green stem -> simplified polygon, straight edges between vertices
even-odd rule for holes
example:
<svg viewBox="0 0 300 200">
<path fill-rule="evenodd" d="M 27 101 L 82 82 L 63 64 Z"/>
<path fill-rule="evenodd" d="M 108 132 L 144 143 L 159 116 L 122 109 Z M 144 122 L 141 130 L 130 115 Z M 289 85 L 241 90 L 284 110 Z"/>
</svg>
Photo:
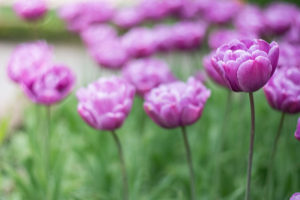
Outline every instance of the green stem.
<svg viewBox="0 0 300 200">
<path fill-rule="evenodd" d="M 182 133 L 182 134 L 184 141 L 185 148 L 186 152 L 186 156 L 189 168 L 190 178 L 190 184 L 191 200 L 196 200 L 195 182 L 195 177 L 194 173 L 193 164 L 191 153 L 190 147 L 187 136 L 186 130 L 184 126 L 181 127 Z"/>
<path fill-rule="evenodd" d="M 285 113 L 283 112 L 282 112 L 279 125 L 277 131 L 274 141 L 272 149 L 272 151 L 269 163 L 267 175 L 268 181 L 267 185 L 269 186 L 269 192 L 268 194 L 270 200 L 271 196 L 271 185 L 273 181 L 272 182 L 273 177 L 272 175 L 273 169 L 273 165 L 275 158 L 278 146 L 279 141 L 281 136 L 283 126 L 285 117 Z"/>
<path fill-rule="evenodd" d="M 251 127 L 250 142 L 249 151 L 248 162 L 247 179 L 247 184 L 246 189 L 245 200 L 250 200 L 251 192 L 251 179 L 252 169 L 253 155 L 254 149 L 255 131 L 255 113 L 254 102 L 253 93 L 250 92 L 249 95 L 250 104 L 251 112 Z"/>
<path fill-rule="evenodd" d="M 119 139 L 115 131 L 113 131 L 111 132 L 118 149 L 119 156 L 121 167 L 122 174 L 123 186 L 123 200 L 128 200 L 128 181 L 126 169 L 125 161 L 121 144 Z"/>
<path fill-rule="evenodd" d="M 48 106 L 46 108 L 46 115 L 47 129 L 45 133 L 44 141 L 45 163 L 45 168 L 46 182 L 46 186 L 45 190 L 46 194 L 45 195 L 47 198 L 48 200 L 48 194 L 47 196 L 49 184 L 50 164 L 51 166 L 50 159 L 50 146 L 51 128 L 51 108 L 52 107 Z"/>
</svg>

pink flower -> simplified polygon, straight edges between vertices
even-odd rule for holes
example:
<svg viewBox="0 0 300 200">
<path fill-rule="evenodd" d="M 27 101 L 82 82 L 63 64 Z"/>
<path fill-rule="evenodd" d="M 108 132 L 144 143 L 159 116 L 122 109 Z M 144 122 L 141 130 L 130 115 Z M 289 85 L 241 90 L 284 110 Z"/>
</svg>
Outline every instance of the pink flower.
<svg viewBox="0 0 300 200">
<path fill-rule="evenodd" d="M 131 84 L 135 86 L 136 90 L 139 95 L 143 96 L 152 89 L 158 86 L 163 83 L 166 83 L 174 81 L 175 79 L 168 66 L 164 61 L 157 59 L 151 58 L 149 59 L 141 59 L 132 61 L 126 65 L 124 69 L 123 70 L 123 74 L 124 78 L 130 82 Z"/>
<path fill-rule="evenodd" d="M 299 58 L 300 52 L 300 44 L 292 44 L 284 42 L 282 43 L 280 43 L 280 55 L 278 63 L 278 67 L 292 67 L 299 66 L 300 68 L 300 56 Z"/>
<path fill-rule="evenodd" d="M 131 8 L 125 8 L 118 11 L 115 15 L 113 19 L 113 22 L 118 26 L 122 28 L 126 28 L 127 29 L 135 26 L 140 24 L 144 19 L 144 13 L 139 9 L 135 7 Z"/>
<path fill-rule="evenodd" d="M 82 88 L 77 92 L 78 104 L 78 111 L 83 120 L 92 127 L 99 130 L 114 130 L 122 126 L 124 121 L 128 115 L 131 109 L 135 92 L 134 87 L 122 78 L 114 77 L 108 78 L 101 78 L 95 82 L 90 84 L 87 88 Z"/>
<path fill-rule="evenodd" d="M 75 78 L 73 74 L 70 69 L 62 65 L 54 65 L 47 69 L 37 76 L 26 82 L 21 85 L 25 93 L 33 102 L 49 106 L 58 102 L 65 98 L 71 91 L 75 82 Z"/>
<path fill-rule="evenodd" d="M 113 39 L 117 38 L 118 35 L 116 30 L 110 26 L 108 25 L 100 24 L 96 24 L 98 25 L 92 25 L 83 30 L 80 34 L 81 38 L 85 44 L 86 46 L 90 47 L 101 44 L 102 42 L 106 40 Z"/>
<path fill-rule="evenodd" d="M 59 16 L 66 22 L 68 29 L 72 31 L 79 32 L 83 30 L 89 26 L 90 24 L 97 23 L 101 23 L 108 22 L 113 16 L 115 12 L 115 11 L 114 7 L 107 2 L 109 1 L 101 0 L 86 0 L 88 1 L 81 2 L 77 2 L 70 4 L 66 5 L 59 10 Z"/>
<path fill-rule="evenodd" d="M 46 14 L 47 10 L 48 10 L 47 5 L 45 0 L 18 0 L 14 5 L 14 7 L 13 8 L 17 15 L 22 18 L 28 20 L 36 20 L 41 18 Z"/>
<path fill-rule="evenodd" d="M 151 55 L 155 53 L 157 48 L 157 45 L 154 34 L 151 29 L 144 28 L 138 27 L 140 28 L 134 28 L 128 31 L 122 38 L 122 43 L 125 48 L 129 54 L 130 56 L 138 58 L 141 57 L 146 57 Z"/>
<path fill-rule="evenodd" d="M 144 12 L 145 19 L 154 20 L 159 20 L 164 18 L 169 15 L 169 9 L 164 2 L 165 1 L 157 0 L 143 0 L 139 5 L 139 9 L 140 9 L 143 14 Z"/>
<path fill-rule="evenodd" d="M 271 32 L 277 34 L 281 34 L 289 30 L 297 14 L 297 8 L 295 5 L 287 3 L 281 2 L 279 3 L 273 3 L 269 5 L 264 14 L 265 16 L 265 21 L 268 28 Z"/>
<path fill-rule="evenodd" d="M 157 50 L 161 51 L 163 52 L 172 50 L 174 47 L 174 42 L 172 36 L 173 36 L 172 27 L 167 25 L 158 25 L 153 29 L 153 33 L 157 44 Z"/>
<path fill-rule="evenodd" d="M 227 85 L 223 78 L 222 78 L 213 66 L 212 67 L 211 59 L 214 54 L 215 53 L 210 53 L 212 54 L 206 55 L 203 59 L 203 64 L 206 74 L 216 83 L 221 86 L 226 87 L 227 87 Z"/>
<path fill-rule="evenodd" d="M 292 200 L 300 200 L 300 193 L 297 193 L 293 194 L 293 196 L 289 199 Z"/>
<path fill-rule="evenodd" d="M 172 37 L 171 35 L 174 44 L 176 48 L 181 49 L 192 49 L 196 48 L 200 46 L 204 38 L 206 31 L 207 25 L 203 22 L 199 21 L 197 22 L 182 22 L 175 24 L 173 28 L 172 29 Z"/>
<path fill-rule="evenodd" d="M 247 39 L 251 39 L 256 38 L 256 35 L 253 34 L 248 32 L 246 33 L 242 33 L 238 31 L 234 30 L 226 29 L 218 29 L 220 30 L 216 30 L 210 34 L 208 40 L 208 44 L 211 49 L 216 49 L 222 45 L 231 41 L 232 40 L 236 39 L 238 40 Z"/>
<path fill-rule="evenodd" d="M 246 92 L 253 92 L 259 89 L 264 86 L 273 74 L 277 66 L 279 54 L 279 47 L 277 43 L 273 42 L 269 44 L 263 40 L 259 39 L 254 39 L 252 40 L 234 40 L 230 42 L 223 45 L 217 49 L 216 54 L 212 58 L 212 63 L 216 70 L 224 80 L 229 88 L 234 91 L 237 92 L 241 91 Z"/>
<path fill-rule="evenodd" d="M 146 112 L 152 119 L 155 122 L 159 125 L 165 128 L 175 128 L 179 126 L 183 126 L 190 125 L 194 123 L 201 117 L 204 106 L 206 102 L 210 95 L 210 91 L 199 81 L 195 80 L 194 78 L 190 78 L 187 83 L 181 82 L 176 82 L 167 84 L 163 84 L 156 88 L 150 91 L 145 97 L 144 108 Z"/>
<path fill-rule="evenodd" d="M 295 18 L 291 27 L 286 33 L 283 37 L 283 40 L 286 42 L 288 42 L 292 44 L 300 44 L 300 11 L 298 11 L 297 16 Z"/>
<path fill-rule="evenodd" d="M 234 24 L 236 28 L 240 31 L 244 33 L 249 33 L 247 32 L 253 33 L 259 35 L 265 32 L 266 27 L 265 26 L 264 17 L 263 13 L 258 6 L 252 5 L 247 5 L 237 14 L 234 20 Z"/>
<path fill-rule="evenodd" d="M 108 39 L 103 41 L 103 42 L 93 46 L 89 48 L 89 51 L 92 56 L 99 65 L 106 68 L 113 69 L 120 69 L 126 63 L 129 58 L 127 52 L 123 46 L 118 38 L 114 39 Z"/>
<path fill-rule="evenodd" d="M 296 113 L 300 112 L 300 68 L 292 67 L 287 68 L 281 68 L 277 69 L 275 73 L 268 83 L 265 85 L 264 90 L 267 99 L 272 108 L 288 113 Z"/>
<path fill-rule="evenodd" d="M 52 56 L 53 54 L 52 49 L 46 42 L 42 41 L 36 41 L 38 42 L 25 43 L 18 45 L 11 55 L 8 65 L 7 69 L 8 75 L 14 82 L 18 83 L 25 82 L 33 77 L 38 75 L 41 70 L 48 67 L 51 63 Z"/>
</svg>

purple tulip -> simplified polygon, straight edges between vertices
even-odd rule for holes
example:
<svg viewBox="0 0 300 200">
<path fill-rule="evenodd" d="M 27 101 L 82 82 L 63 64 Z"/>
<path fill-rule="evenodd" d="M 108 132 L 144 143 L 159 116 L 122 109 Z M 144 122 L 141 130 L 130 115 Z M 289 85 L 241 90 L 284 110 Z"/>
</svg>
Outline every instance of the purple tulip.
<svg viewBox="0 0 300 200">
<path fill-rule="evenodd" d="M 125 8 L 121 10 L 118 11 L 115 15 L 113 19 L 113 22 L 118 26 L 126 29 L 139 25 L 144 19 L 144 13 L 139 9 L 134 7 L 132 8 Z"/>
<path fill-rule="evenodd" d="M 203 65 L 207 75 L 216 83 L 219 85 L 227 88 L 227 85 L 223 78 L 222 78 L 212 65 L 211 60 L 211 59 L 214 54 L 212 53 L 208 55 L 203 58 Z"/>
<path fill-rule="evenodd" d="M 91 55 L 100 66 L 110 69 L 120 69 L 126 63 L 129 58 L 127 52 L 123 46 L 118 38 L 114 39 L 108 39 L 99 44 L 94 46 L 89 49 L 89 51 Z"/>
<path fill-rule="evenodd" d="M 291 27 L 286 33 L 283 37 L 283 40 L 290 43 L 295 44 L 300 44 L 300 11 L 299 11 L 296 17 L 293 22 L 292 26 Z"/>
<path fill-rule="evenodd" d="M 293 196 L 289 199 L 292 200 L 300 200 L 300 193 L 297 193 L 293 194 Z"/>
<path fill-rule="evenodd" d="M 158 59 L 150 58 L 148 59 L 143 59 L 135 60 L 127 64 L 123 70 L 123 74 L 124 78 L 130 82 L 134 87 L 135 85 L 136 90 L 139 95 L 143 96 L 152 89 L 160 85 L 161 84 L 171 82 L 175 80 L 175 79 L 172 73 L 167 64 L 163 61 Z"/>
<path fill-rule="evenodd" d="M 212 58 L 212 63 L 218 73 L 222 76 L 228 87 L 232 90 L 236 92 L 242 91 L 247 92 L 253 92 L 259 89 L 264 86 L 273 74 L 277 66 L 279 54 L 279 47 L 277 43 L 273 42 L 269 44 L 263 40 L 259 39 L 254 39 L 252 40 L 234 40 L 228 43 L 223 45 L 217 49 L 216 54 Z"/>
<path fill-rule="evenodd" d="M 199 81 L 195 80 L 194 78 L 190 78 L 187 83 L 181 82 L 176 82 L 167 84 L 163 84 L 156 88 L 150 91 L 145 97 L 144 108 L 146 112 L 152 119 L 155 122 L 159 125 L 165 128 L 175 128 L 181 126 L 190 125 L 194 123 L 201 117 L 204 106 L 206 102 L 210 95 L 210 91 Z"/>
<path fill-rule="evenodd" d="M 299 58 L 300 52 L 300 44 L 297 44 L 293 45 L 289 43 L 283 42 L 285 43 L 280 43 L 280 55 L 278 63 L 278 67 L 292 67 L 299 66 L 300 68 L 300 56 Z"/>
<path fill-rule="evenodd" d="M 38 42 L 25 43 L 18 45 L 11 55 L 8 65 L 7 69 L 8 75 L 10 79 L 17 83 L 25 82 L 33 77 L 37 76 L 42 69 L 49 67 L 53 55 L 52 48 L 46 42 L 42 41 L 36 41 Z"/>
<path fill-rule="evenodd" d="M 205 36 L 207 25 L 203 22 L 200 21 L 196 22 L 182 22 L 175 24 L 173 28 L 172 29 L 172 37 L 174 45 L 177 49 L 184 49 L 182 50 L 190 49 L 194 49 L 200 46 Z"/>
<path fill-rule="evenodd" d="M 113 39 L 117 38 L 118 35 L 116 30 L 110 26 L 108 25 L 100 24 L 96 24 L 98 25 L 92 25 L 83 30 L 80 35 L 82 39 L 86 46 L 90 47 L 101 44 L 102 42 L 106 40 Z"/>
<path fill-rule="evenodd" d="M 48 68 L 36 77 L 25 83 L 22 83 L 22 87 L 27 96 L 35 103 L 41 104 L 49 106 L 53 104 L 57 103 L 65 98 L 71 91 L 73 87 L 75 81 L 75 77 L 70 69 L 62 65 L 53 65 L 52 67 Z"/>
<path fill-rule="evenodd" d="M 283 112 L 290 113 L 296 113 L 300 112 L 300 68 L 292 67 L 288 68 L 281 68 L 277 69 L 275 73 L 268 83 L 265 85 L 264 90 L 267 99 L 269 103 L 274 109 L 279 110 Z"/>
<path fill-rule="evenodd" d="M 45 0 L 18 0 L 14 5 L 14 7 L 13 8 L 17 15 L 23 19 L 28 20 L 36 20 L 41 18 L 45 15 L 48 10 L 47 5 Z"/>
<path fill-rule="evenodd" d="M 157 48 L 157 45 L 154 34 L 150 29 L 144 28 L 138 27 L 140 28 L 133 28 L 122 37 L 122 43 L 125 48 L 128 52 L 130 56 L 138 58 L 141 57 L 146 57 L 151 55 L 154 54 Z"/>
<path fill-rule="evenodd" d="M 163 2 L 165 1 L 157 0 L 150 0 L 152 1 L 146 0 L 142 0 L 139 6 L 139 8 L 143 14 L 144 12 L 145 19 L 154 20 L 160 20 L 166 17 L 169 13 L 169 9 L 165 3 Z"/>
<path fill-rule="evenodd" d="M 218 24 L 223 24 L 229 22 L 238 12 L 241 8 L 242 7 L 241 3 L 237 0 L 218 0 L 216 1 L 212 1 L 212 3 L 210 3 L 204 14 L 204 17 L 210 22 Z"/>
<path fill-rule="evenodd" d="M 66 5 L 59 10 L 59 16 L 66 22 L 67 26 L 70 31 L 79 32 L 83 30 L 89 26 L 90 24 L 97 23 L 101 23 L 108 22 L 113 16 L 115 12 L 115 10 L 107 1 L 101 0 L 88 0 L 84 2 L 78 2 Z"/>
<path fill-rule="evenodd" d="M 297 14 L 297 8 L 295 5 L 281 2 L 282 3 L 273 3 L 270 5 L 268 7 L 265 11 L 264 16 L 265 14 L 265 21 L 268 28 L 271 32 L 277 34 L 281 34 L 289 30 Z"/>
<path fill-rule="evenodd" d="M 99 130 L 114 130 L 120 127 L 128 115 L 131 109 L 135 92 L 134 87 L 122 78 L 114 77 L 108 78 L 101 78 L 97 81 L 91 84 L 86 88 L 82 88 L 77 92 L 78 104 L 78 111 L 83 120 L 92 127 Z"/>
<path fill-rule="evenodd" d="M 202 13 L 206 12 L 206 11 L 214 1 L 212 0 L 185 0 L 184 4 L 181 8 L 178 15 L 179 15 L 180 18 L 185 19 L 197 19 Z"/>
<path fill-rule="evenodd" d="M 157 46 L 157 50 L 162 52 L 169 51 L 173 49 L 174 49 L 174 42 L 172 36 L 173 36 L 172 27 L 167 25 L 158 25 L 153 29 L 153 33 L 156 41 Z"/>
<path fill-rule="evenodd" d="M 210 34 L 208 40 L 208 44 L 211 49 L 216 49 L 222 45 L 231 41 L 231 40 L 238 39 L 236 40 L 248 39 L 252 39 L 256 38 L 256 35 L 252 33 L 246 32 L 248 33 L 242 33 L 238 31 L 234 30 L 226 29 L 220 29 L 215 31 Z"/>
<path fill-rule="evenodd" d="M 247 5 L 238 13 L 234 20 L 234 24 L 236 28 L 237 27 L 238 30 L 244 33 L 249 33 L 247 32 L 253 33 L 259 35 L 265 32 L 265 28 L 264 17 L 263 13 L 258 6 L 251 5 Z"/>
</svg>

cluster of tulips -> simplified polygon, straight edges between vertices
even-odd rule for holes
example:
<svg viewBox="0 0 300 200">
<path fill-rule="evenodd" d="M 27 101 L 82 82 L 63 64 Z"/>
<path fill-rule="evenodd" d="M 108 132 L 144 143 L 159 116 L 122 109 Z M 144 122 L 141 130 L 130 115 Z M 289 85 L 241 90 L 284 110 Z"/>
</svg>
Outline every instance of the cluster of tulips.
<svg viewBox="0 0 300 200">
<path fill-rule="evenodd" d="M 160 126 L 168 129 L 181 128 L 185 146 L 190 175 L 191 199 L 196 200 L 193 164 L 186 127 L 197 122 L 201 115 L 211 92 L 198 77 L 191 77 L 185 82 L 179 80 L 174 76 L 165 61 L 150 56 L 160 53 L 197 50 L 204 41 L 208 32 L 208 46 L 212 51 L 203 58 L 203 65 L 207 76 L 224 89 L 235 92 L 249 93 L 251 113 L 251 130 L 246 191 L 245 200 L 249 200 L 251 192 L 251 175 L 255 136 L 255 113 L 253 93 L 262 88 L 271 107 L 281 112 L 282 116 L 274 143 L 269 172 L 271 170 L 285 115 L 300 113 L 300 9 L 291 4 L 275 2 L 264 9 L 235 0 L 145 0 L 134 6 L 117 9 L 105 1 L 94 1 L 90 0 L 66 5 L 60 9 L 58 14 L 66 23 L 69 30 L 79 34 L 92 58 L 102 67 L 114 70 L 121 69 L 121 76 L 104 77 L 77 91 L 79 114 L 86 123 L 97 130 L 103 130 L 111 132 L 119 151 L 123 177 L 124 199 L 128 199 L 129 195 L 125 162 L 121 145 L 116 132 L 122 125 L 130 112 L 135 94 L 144 99 L 144 110 L 151 119 Z M 63 65 L 53 63 L 52 48 L 43 41 L 20 44 L 11 56 L 8 66 L 8 76 L 21 86 L 28 97 L 34 102 L 49 107 L 63 99 L 71 92 L 75 81 L 73 73 Z M 31 21 L 39 19 L 47 13 L 46 1 L 40 0 L 18 0 L 14 7 L 17 14 L 24 19 Z M 172 24 L 162 24 L 168 17 L 180 21 Z M 300 141 L 300 119 L 294 136 Z M 256 38 L 275 39 L 280 42 L 269 42 Z M 300 193 L 295 193 L 290 200 L 300 199 Z M 142 24 L 160 23 L 147 28 Z M 235 29 L 228 29 L 228 24 L 232 24 Z"/>
</svg>

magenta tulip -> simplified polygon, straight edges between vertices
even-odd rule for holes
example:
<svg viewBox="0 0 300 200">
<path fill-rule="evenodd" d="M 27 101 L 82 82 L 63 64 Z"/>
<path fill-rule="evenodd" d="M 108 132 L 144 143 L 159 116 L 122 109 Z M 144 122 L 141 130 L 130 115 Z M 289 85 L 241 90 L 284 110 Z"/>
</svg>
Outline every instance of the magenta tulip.
<svg viewBox="0 0 300 200">
<path fill-rule="evenodd" d="M 300 200 L 300 193 L 295 193 L 295 195 L 294 193 L 290 199 L 291 200 Z"/>
<path fill-rule="evenodd" d="M 125 8 L 118 11 L 115 15 L 113 19 L 113 22 L 118 26 L 126 29 L 139 25 L 144 19 L 144 13 L 139 9 L 135 7 L 131 8 Z"/>
<path fill-rule="evenodd" d="M 129 54 L 130 56 L 138 58 L 141 57 L 146 57 L 151 55 L 154 54 L 157 48 L 157 43 L 155 39 L 155 37 L 151 29 L 144 28 L 138 27 L 140 28 L 133 28 L 122 37 L 122 43 L 125 48 Z"/>
<path fill-rule="evenodd" d="M 278 67 L 292 67 L 299 66 L 300 68 L 300 56 L 299 58 L 300 52 L 300 44 L 292 44 L 285 42 L 283 42 L 279 44 L 280 46 L 280 55 L 278 63 Z"/>
<path fill-rule="evenodd" d="M 145 97 L 144 108 L 146 112 L 152 119 L 155 122 L 159 125 L 165 128 L 174 128 L 182 126 L 190 125 L 196 122 L 201 116 L 206 102 L 210 95 L 210 91 L 199 81 L 195 80 L 194 78 L 190 78 L 187 83 L 181 82 L 176 82 L 167 84 L 163 84 L 158 87 L 153 89 Z"/>
<path fill-rule="evenodd" d="M 124 121 L 128 115 L 131 109 L 132 104 L 135 91 L 134 87 L 125 80 L 121 78 L 115 77 L 111 77 L 109 78 L 101 78 L 95 82 L 90 84 L 87 88 L 81 88 L 77 93 L 77 97 L 79 101 L 78 106 L 78 111 L 83 120 L 88 124 L 94 128 L 100 130 L 107 130 L 111 131 L 120 128 Z"/>
<path fill-rule="evenodd" d="M 30 79 L 31 79 L 39 74 L 41 70 L 50 66 L 51 64 L 51 60 L 53 56 L 52 48 L 46 42 L 42 41 L 36 41 L 38 42 L 25 43 L 18 45 L 13 52 L 10 58 L 7 69 L 8 75 L 10 79 L 17 83 L 25 82 Z"/>
<path fill-rule="evenodd" d="M 115 39 L 108 39 L 99 44 L 89 48 L 89 51 L 91 55 L 98 64 L 103 67 L 110 69 L 119 69 L 124 66 L 127 61 L 129 58 L 128 54 L 126 50 L 122 45 L 119 39 L 117 38 Z"/>
<path fill-rule="evenodd" d="M 289 68 L 283 68 L 277 69 L 275 73 L 268 83 L 265 85 L 264 90 L 267 99 L 272 108 L 287 113 L 300 113 L 300 68 L 291 67 Z"/>
<path fill-rule="evenodd" d="M 300 44 L 300 11 L 298 11 L 297 16 L 295 18 L 291 27 L 286 33 L 283 37 L 283 40 L 292 44 Z"/>
<path fill-rule="evenodd" d="M 165 2 L 160 0 L 150 0 L 152 1 L 146 0 L 142 0 L 139 6 L 139 8 L 143 14 L 144 12 L 145 19 L 154 20 L 160 20 L 164 18 L 169 15 L 169 9 Z"/>
<path fill-rule="evenodd" d="M 25 83 L 22 83 L 22 87 L 27 96 L 34 102 L 40 104 L 49 106 L 53 104 L 57 103 L 65 98 L 71 91 L 74 85 L 75 81 L 75 77 L 70 69 L 62 65 L 54 65 L 47 69 L 40 74 L 36 77 Z"/>
<path fill-rule="evenodd" d="M 157 46 L 157 50 L 163 52 L 170 51 L 174 49 L 174 42 L 172 36 L 173 36 L 172 27 L 173 26 L 163 25 L 159 25 L 155 27 L 154 26 L 153 32 Z"/>
<path fill-rule="evenodd" d="M 245 92 L 253 92 L 259 89 L 264 86 L 273 74 L 277 66 L 279 54 L 279 47 L 277 43 L 273 42 L 269 44 L 263 40 L 259 39 L 254 39 L 252 40 L 240 40 L 242 41 L 235 40 L 223 45 L 217 49 L 216 54 L 212 58 L 212 63 L 216 70 L 224 80 L 230 89 L 236 92 L 244 91 Z"/>
<path fill-rule="evenodd" d="M 161 84 L 170 82 L 175 80 L 175 79 L 172 73 L 167 64 L 163 61 L 158 59 L 151 58 L 149 59 L 143 59 L 131 61 L 131 62 L 127 64 L 123 70 L 123 74 L 124 78 L 130 82 L 131 84 L 135 86 L 136 90 L 139 95 L 143 96 L 152 89 L 160 85 Z"/>
<path fill-rule="evenodd" d="M 48 10 L 47 5 L 45 0 L 17 0 L 13 8 L 17 15 L 23 19 L 31 21 L 32 20 L 36 20 L 41 18 L 46 14 Z"/>
<path fill-rule="evenodd" d="M 89 47 L 100 45 L 101 43 L 107 41 L 105 40 L 113 39 L 117 38 L 118 34 L 116 30 L 112 27 L 108 25 L 101 24 L 97 24 L 95 25 L 91 25 L 89 26 L 80 33 L 81 38 L 86 46 Z"/>
<path fill-rule="evenodd" d="M 211 60 L 211 59 L 214 54 L 212 53 L 208 55 L 206 55 L 203 59 L 203 64 L 205 71 L 208 76 L 209 77 L 216 83 L 221 86 L 226 87 L 227 87 L 226 82 L 224 80 L 212 65 Z"/>
</svg>

